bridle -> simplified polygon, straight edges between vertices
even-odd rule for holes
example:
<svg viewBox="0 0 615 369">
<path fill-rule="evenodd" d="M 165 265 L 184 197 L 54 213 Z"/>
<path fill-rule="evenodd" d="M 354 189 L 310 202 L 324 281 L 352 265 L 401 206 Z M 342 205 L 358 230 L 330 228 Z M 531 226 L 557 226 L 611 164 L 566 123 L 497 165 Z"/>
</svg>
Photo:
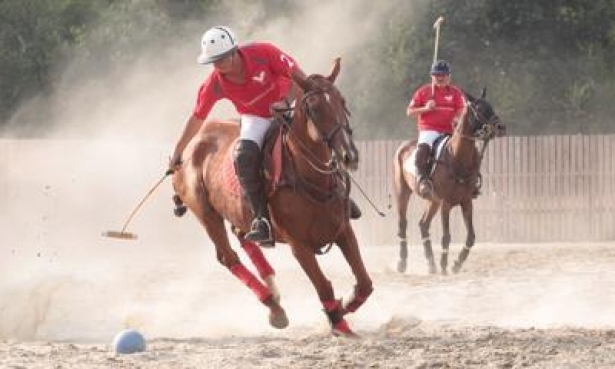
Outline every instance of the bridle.
<svg viewBox="0 0 615 369">
<path fill-rule="evenodd" d="M 335 150 L 333 143 L 336 137 L 344 131 L 349 135 L 353 133 L 349 125 L 349 119 L 350 113 L 341 101 L 342 109 L 335 105 L 338 101 L 331 101 L 332 98 L 341 99 L 337 94 L 331 94 L 333 88 L 329 86 L 317 86 L 303 94 L 294 108 L 296 110 L 294 119 L 297 119 L 300 111 L 304 120 L 311 122 L 321 140 L 331 153 L 331 157 L 326 161 L 322 159 L 304 139 L 293 130 L 293 122 L 285 121 L 284 145 L 287 146 L 289 138 L 295 145 L 296 149 L 295 153 L 296 159 L 290 158 L 293 162 L 298 159 L 305 163 L 316 172 L 328 178 L 333 187 L 323 188 L 311 182 L 296 172 L 296 186 L 315 202 L 325 203 L 341 196 L 347 198 L 349 194 L 350 184 L 349 186 L 346 170 Z M 320 109 L 327 109 L 333 114 L 324 117 L 332 122 L 333 127 L 328 130 L 323 129 L 323 116 L 319 116 Z M 310 102 L 310 98 L 318 98 L 319 102 Z"/>
<path fill-rule="evenodd" d="M 333 129 L 332 127 L 327 133 L 319 126 L 317 118 L 307 99 L 313 96 L 320 95 L 324 95 L 324 96 L 330 106 L 330 95 L 331 88 L 323 88 L 319 87 L 304 94 L 301 99 L 300 103 L 304 110 L 307 116 L 313 123 L 319 134 L 329 149 L 334 150 L 331 144 L 336 135 L 343 131 L 352 136 L 353 132 L 348 123 L 350 113 L 345 105 L 343 107 L 343 114 L 336 113 L 335 122 Z"/>
<path fill-rule="evenodd" d="M 490 108 L 491 114 L 488 116 L 478 110 L 478 105 L 482 100 L 476 100 L 476 103 L 470 102 L 467 105 L 470 115 L 470 126 L 472 129 L 472 136 L 463 136 L 475 140 L 488 141 L 492 139 L 496 136 L 496 128 L 500 125 L 501 121 L 499 117 Z"/>
</svg>

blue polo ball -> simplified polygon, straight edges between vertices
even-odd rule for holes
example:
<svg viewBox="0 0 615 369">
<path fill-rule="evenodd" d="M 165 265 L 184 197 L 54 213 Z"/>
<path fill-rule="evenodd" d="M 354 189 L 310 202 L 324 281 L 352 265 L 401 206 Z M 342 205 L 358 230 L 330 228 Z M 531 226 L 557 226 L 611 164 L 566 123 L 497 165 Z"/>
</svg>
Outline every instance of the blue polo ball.
<svg viewBox="0 0 615 369">
<path fill-rule="evenodd" d="M 139 332 L 133 329 L 127 329 L 120 332 L 114 337 L 113 344 L 113 348 L 116 354 L 130 354 L 144 351 L 146 347 L 145 337 Z"/>
</svg>

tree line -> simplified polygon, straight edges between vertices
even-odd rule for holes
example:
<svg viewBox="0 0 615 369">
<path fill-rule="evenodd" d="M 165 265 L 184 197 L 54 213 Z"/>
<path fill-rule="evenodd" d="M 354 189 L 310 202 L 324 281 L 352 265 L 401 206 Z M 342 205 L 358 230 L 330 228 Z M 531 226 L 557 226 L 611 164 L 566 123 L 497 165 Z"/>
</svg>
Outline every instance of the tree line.
<svg viewBox="0 0 615 369">
<path fill-rule="evenodd" d="M 428 70 L 434 47 L 433 21 L 441 15 L 445 17 L 440 43 L 440 55 L 452 63 L 454 83 L 474 94 L 486 85 L 490 100 L 513 134 L 613 133 L 611 117 L 615 115 L 615 16 L 615 0 L 447 0 L 407 1 L 395 0 L 374 36 L 365 40 L 362 50 L 345 68 L 362 77 L 344 80 L 342 88 L 350 104 L 358 136 L 387 139 L 409 134 L 415 129 L 404 113 L 409 97 L 418 86 L 429 81 Z M 34 97 L 53 93 L 57 85 L 58 65 L 68 59 L 89 63 L 100 58 L 99 51 L 104 50 L 107 63 L 101 66 L 100 74 L 138 56 L 141 46 L 145 48 L 160 39 L 157 35 L 203 32 L 198 20 L 204 15 L 223 14 L 230 6 L 241 7 L 255 2 L 237 0 L 231 3 L 219 0 L 0 0 L 0 125 L 5 125 L 21 103 Z M 304 2 L 297 0 L 262 1 L 262 17 L 253 17 L 248 20 L 255 23 L 295 16 Z M 369 7 L 378 6 L 366 0 L 345 3 Z M 40 135 L 43 127 L 33 127 L 29 134 Z"/>
</svg>

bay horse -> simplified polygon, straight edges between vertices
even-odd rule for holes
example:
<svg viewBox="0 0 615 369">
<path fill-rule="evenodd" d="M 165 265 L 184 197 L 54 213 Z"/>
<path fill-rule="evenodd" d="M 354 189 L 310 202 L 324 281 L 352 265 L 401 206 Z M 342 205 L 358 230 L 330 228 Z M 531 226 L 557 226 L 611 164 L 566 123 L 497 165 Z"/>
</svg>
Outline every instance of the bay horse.
<svg viewBox="0 0 615 369">
<path fill-rule="evenodd" d="M 465 244 L 453 266 L 453 272 L 458 273 L 467 258 L 475 240 L 475 232 L 473 222 L 473 201 L 481 184 L 480 167 L 483 155 L 489 141 L 494 138 L 505 134 L 505 126 L 486 99 L 486 89 L 483 88 L 480 99 L 465 93 L 467 100 L 466 109 L 452 135 L 443 145 L 440 156 L 432 160 L 431 178 L 435 189 L 427 200 L 427 205 L 419 222 L 419 227 L 430 274 L 435 274 L 437 270 L 432 249 L 429 230 L 433 218 L 439 209 L 441 211 L 442 235 L 442 253 L 440 261 L 441 273 L 447 275 L 449 245 L 451 238 L 449 221 L 451 209 L 455 206 L 460 205 L 467 233 Z M 408 204 L 412 193 L 416 191 L 416 176 L 403 167 L 416 147 L 416 141 L 403 142 L 394 154 L 393 183 L 398 215 L 398 235 L 400 242 L 398 269 L 400 273 L 405 272 L 407 264 L 407 243 L 406 236 Z M 482 141 L 482 147 L 479 151 L 475 142 Z M 436 152 L 435 146 L 431 151 Z"/>
<path fill-rule="evenodd" d="M 345 314 L 354 312 L 364 303 L 373 290 L 372 282 L 364 265 L 355 234 L 349 220 L 349 191 L 348 170 L 357 170 L 359 155 L 353 139 L 346 102 L 334 83 L 340 71 L 339 57 L 328 76 L 314 74 L 304 78 L 292 76 L 297 88 L 297 97 L 292 119 L 281 124 L 277 152 L 281 152 L 283 168 L 277 182 L 270 179 L 277 176 L 268 170 L 268 202 L 275 242 L 289 244 L 293 254 L 315 288 L 335 335 L 355 336 L 345 318 Z M 183 165 L 173 175 L 173 186 L 180 199 L 202 224 L 215 246 L 218 261 L 255 293 L 258 299 L 269 308 L 269 323 L 276 328 L 286 328 L 288 319 L 277 294 L 272 270 L 258 247 L 243 238 L 250 226 L 251 214 L 247 203 L 240 191 L 232 192 L 233 183 L 237 184 L 232 162 L 232 155 L 239 133 L 239 123 L 234 121 L 211 120 L 206 122 L 183 153 Z M 347 299 L 336 299 L 332 285 L 319 266 L 315 255 L 335 243 L 339 247 L 356 280 L 354 289 Z M 249 254 L 265 284 L 251 273 L 243 264 L 229 242 L 225 221 L 229 223 L 241 245 L 250 249 Z M 266 154 L 266 168 L 272 162 Z M 227 180 L 231 172 L 233 181 Z"/>
</svg>

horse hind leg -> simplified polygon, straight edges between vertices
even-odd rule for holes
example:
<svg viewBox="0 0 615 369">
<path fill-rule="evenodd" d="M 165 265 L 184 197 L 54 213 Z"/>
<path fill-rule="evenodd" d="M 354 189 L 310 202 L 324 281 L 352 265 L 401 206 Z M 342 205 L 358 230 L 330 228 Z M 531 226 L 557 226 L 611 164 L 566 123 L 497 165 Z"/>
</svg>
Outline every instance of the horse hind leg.
<svg viewBox="0 0 615 369">
<path fill-rule="evenodd" d="M 469 255 L 471 249 L 475 242 L 475 233 L 473 223 L 473 205 L 471 200 L 462 204 L 461 205 L 464 221 L 467 231 L 467 236 L 465 246 L 460 253 L 456 262 L 454 263 L 453 270 L 454 273 L 458 273 Z"/>
<path fill-rule="evenodd" d="M 399 239 L 399 260 L 397 266 L 397 271 L 400 273 L 404 273 L 407 268 L 407 259 L 408 255 L 407 244 L 407 210 L 412 191 L 408 185 L 403 174 L 403 162 L 398 159 L 394 166 L 394 175 L 393 184 L 397 208 L 398 218 L 398 231 L 397 235 Z"/>
<path fill-rule="evenodd" d="M 407 244 L 407 210 L 410 197 L 412 192 L 410 188 L 405 183 L 398 188 L 396 187 L 396 195 L 398 215 L 398 226 L 399 250 L 399 260 L 397 266 L 397 271 L 400 273 L 404 273 L 407 268 L 407 259 L 408 255 Z"/>
<path fill-rule="evenodd" d="M 434 274 L 438 271 L 435 263 L 431 241 L 429 231 L 431 223 L 439 207 L 439 203 L 434 201 L 430 201 L 428 207 L 423 214 L 419 223 L 419 226 L 424 249 L 425 255 L 428 262 L 429 272 L 430 274 Z"/>
</svg>

